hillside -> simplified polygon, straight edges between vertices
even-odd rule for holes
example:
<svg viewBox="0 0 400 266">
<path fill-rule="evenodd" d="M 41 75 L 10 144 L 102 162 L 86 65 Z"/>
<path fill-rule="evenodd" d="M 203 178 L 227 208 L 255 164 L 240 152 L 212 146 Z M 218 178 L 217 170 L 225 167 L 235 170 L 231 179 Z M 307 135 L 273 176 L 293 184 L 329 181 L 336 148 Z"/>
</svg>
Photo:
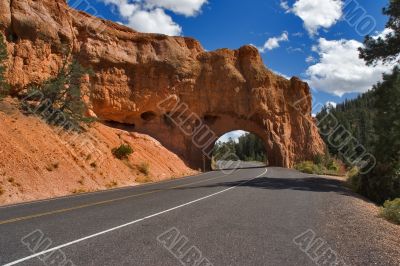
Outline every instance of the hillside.
<svg viewBox="0 0 400 266">
<path fill-rule="evenodd" d="M 318 121 L 322 121 L 328 112 L 337 119 L 339 125 L 343 125 L 346 129 L 350 131 L 355 138 L 370 151 L 373 151 L 373 143 L 376 136 L 374 125 L 374 121 L 377 115 L 377 110 L 375 106 L 377 96 L 375 90 L 371 90 L 361 95 L 352 100 L 345 100 L 342 104 L 337 104 L 336 108 L 332 108 L 331 106 L 325 106 L 317 116 Z M 325 139 L 326 143 L 332 154 L 337 155 L 338 151 Z M 326 125 L 323 121 L 321 127 Z"/>
<path fill-rule="evenodd" d="M 400 197 L 400 106 L 399 102 L 400 94 L 400 69 L 395 67 L 392 74 L 383 75 L 383 82 L 377 84 L 369 91 L 350 101 L 346 101 L 335 108 L 325 108 L 317 115 L 320 131 L 324 133 L 323 138 L 331 153 L 339 157 L 350 167 L 359 168 L 367 160 L 367 165 L 362 166 L 359 174 L 350 179 L 351 186 L 358 192 L 378 203 L 382 203 L 386 200 L 394 199 Z"/>
<path fill-rule="evenodd" d="M 48 125 L 37 117 L 23 115 L 16 106 L 17 102 L 9 98 L 0 103 L 0 205 L 67 195 L 72 194 L 140 184 L 144 182 L 166 180 L 196 173 L 189 168 L 174 154 L 165 148 L 157 141 L 146 135 L 121 130 L 98 123 L 94 123 L 87 132 L 80 134 L 74 133 L 68 134 Z M 118 160 L 112 155 L 111 150 L 126 142 L 133 148 L 134 152 L 127 160 Z M 148 164 L 148 174 L 145 172 Z"/>
</svg>

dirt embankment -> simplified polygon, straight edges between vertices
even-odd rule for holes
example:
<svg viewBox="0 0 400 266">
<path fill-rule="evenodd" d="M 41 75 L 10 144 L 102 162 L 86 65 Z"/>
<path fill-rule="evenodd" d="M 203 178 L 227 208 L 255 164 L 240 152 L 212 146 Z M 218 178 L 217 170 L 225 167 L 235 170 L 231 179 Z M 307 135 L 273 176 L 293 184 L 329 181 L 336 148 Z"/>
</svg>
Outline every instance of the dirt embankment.
<svg viewBox="0 0 400 266">
<path fill-rule="evenodd" d="M 197 173 L 186 166 L 184 162 L 154 139 L 146 135 L 126 131 L 96 123 L 91 126 L 88 131 L 80 134 L 66 131 L 47 125 L 43 120 L 33 116 L 26 116 L 20 112 L 15 101 L 7 99 L 0 103 L 0 205 L 8 204 L 78 193 L 101 190 L 110 188 L 134 185 L 146 182 L 157 181 L 180 177 Z M 127 142 L 135 151 L 127 160 L 118 160 L 112 154 L 111 150 Z"/>
</svg>

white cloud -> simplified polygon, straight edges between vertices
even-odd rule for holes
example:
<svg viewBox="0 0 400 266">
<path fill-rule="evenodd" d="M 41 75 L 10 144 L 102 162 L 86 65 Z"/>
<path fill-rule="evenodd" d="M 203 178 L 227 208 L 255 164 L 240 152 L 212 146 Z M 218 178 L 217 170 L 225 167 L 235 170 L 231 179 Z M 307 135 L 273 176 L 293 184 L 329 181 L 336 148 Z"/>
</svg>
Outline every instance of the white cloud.
<svg viewBox="0 0 400 266">
<path fill-rule="evenodd" d="M 291 34 L 295 37 L 303 37 L 304 34 L 301 32 L 298 32 Z"/>
<path fill-rule="evenodd" d="M 136 12 L 128 18 L 128 26 L 141 32 L 156 33 L 161 33 L 169 35 L 180 35 L 182 31 L 181 27 L 173 21 L 171 17 L 165 14 L 164 10 L 160 9 L 161 8 L 157 8 L 149 11 L 145 10 L 140 10 Z"/>
<path fill-rule="evenodd" d="M 285 78 L 286 79 L 290 80 L 291 78 L 289 76 L 278 71 L 272 70 L 274 73 Z"/>
<path fill-rule="evenodd" d="M 169 10 L 177 14 L 181 14 L 187 16 L 195 16 L 200 12 L 203 5 L 207 3 L 207 0 L 132 0 L 134 1 L 126 0 L 99 0 L 106 4 L 111 5 L 117 10 L 124 24 L 140 32 L 153 33 L 159 33 L 169 35 L 182 35 L 182 30 L 181 26 L 174 22 L 171 16 L 165 13 L 165 10 Z"/>
<path fill-rule="evenodd" d="M 207 0 L 146 0 L 146 3 L 151 7 L 158 7 L 167 9 L 172 11 L 178 14 L 181 14 L 187 16 L 194 16 L 198 14 L 201 10 L 202 6 L 207 3 Z"/>
<path fill-rule="evenodd" d="M 293 47 L 291 46 L 286 49 L 288 53 L 294 53 L 296 52 L 303 53 L 303 49 L 298 47 Z"/>
<path fill-rule="evenodd" d="M 316 89 L 334 94 L 340 96 L 346 93 L 357 92 L 364 92 L 372 88 L 372 86 L 382 79 L 382 73 L 386 73 L 390 72 L 393 66 L 379 64 L 375 67 L 367 66 L 363 60 L 359 58 L 358 48 L 364 45 L 356 40 L 327 40 L 320 37 L 318 44 L 312 49 L 319 54 L 319 59 L 317 63 L 309 67 L 306 72 L 310 86 Z"/>
<path fill-rule="evenodd" d="M 337 103 L 332 101 L 328 101 L 325 103 L 325 107 L 326 106 L 329 108 L 336 108 L 337 104 Z"/>
<path fill-rule="evenodd" d="M 288 2 L 286 1 L 281 1 L 280 3 L 280 7 L 286 11 L 286 13 L 290 12 L 290 8 Z"/>
<path fill-rule="evenodd" d="M 314 35 L 318 33 L 318 28 L 323 28 L 327 29 L 334 25 L 340 19 L 342 15 L 342 8 L 343 4 L 341 0 L 297 0 L 293 7 L 290 11 L 302 19 L 304 23 L 304 26 L 310 35 Z"/>
<path fill-rule="evenodd" d="M 230 138 L 237 142 L 239 138 L 240 137 L 248 132 L 242 130 L 238 130 L 236 131 L 232 131 L 225 134 L 218 139 L 218 143 L 219 141 L 224 142 L 228 142 Z"/>
<path fill-rule="evenodd" d="M 311 56 L 308 56 L 305 60 L 306 63 L 314 63 L 315 62 L 315 58 L 314 57 L 310 55 Z"/>
<path fill-rule="evenodd" d="M 376 39 L 382 38 L 383 39 L 387 39 L 385 38 L 389 35 L 392 35 L 394 32 L 394 30 L 389 28 L 385 28 L 382 32 L 378 33 L 380 32 L 376 32 L 377 35 L 372 37 Z"/>
<path fill-rule="evenodd" d="M 99 0 L 101 1 L 105 3 L 105 4 L 112 5 L 117 8 L 118 11 L 121 16 L 125 18 L 131 16 L 134 12 L 140 8 L 140 5 L 136 3 L 129 3 L 128 0 Z"/>
<path fill-rule="evenodd" d="M 263 53 L 267 50 L 272 50 L 276 48 L 280 47 L 280 42 L 285 42 L 289 40 L 288 35 L 288 31 L 287 33 L 286 31 L 282 33 L 281 36 L 269 38 L 265 43 L 263 47 L 258 47 L 258 48 L 261 53 Z"/>
</svg>

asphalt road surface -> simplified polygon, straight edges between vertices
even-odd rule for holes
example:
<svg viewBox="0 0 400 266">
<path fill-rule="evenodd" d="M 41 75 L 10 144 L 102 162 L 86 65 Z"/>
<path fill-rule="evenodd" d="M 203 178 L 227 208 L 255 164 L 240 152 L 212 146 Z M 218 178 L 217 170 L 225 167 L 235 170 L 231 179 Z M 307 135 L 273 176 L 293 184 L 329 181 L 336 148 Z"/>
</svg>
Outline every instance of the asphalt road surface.
<svg viewBox="0 0 400 266">
<path fill-rule="evenodd" d="M 328 227 L 326 207 L 338 198 L 346 200 L 352 196 L 337 180 L 320 178 L 281 168 L 250 167 L 233 171 L 216 171 L 170 181 L 133 187 L 10 206 L 0 207 L 0 265 L 218 265 L 323 265 L 333 261 L 342 266 L 348 258 L 337 249 L 342 243 L 334 242 L 327 232 L 341 229 Z M 365 250 L 356 247 L 348 253 L 361 265 L 375 264 L 390 265 L 382 257 L 365 254 Z"/>
<path fill-rule="evenodd" d="M 260 162 L 255 162 L 237 161 L 227 161 L 221 160 L 216 162 L 216 169 L 218 170 L 231 169 L 235 169 L 242 168 L 240 169 L 252 168 L 261 167 L 265 166 L 265 164 Z"/>
</svg>

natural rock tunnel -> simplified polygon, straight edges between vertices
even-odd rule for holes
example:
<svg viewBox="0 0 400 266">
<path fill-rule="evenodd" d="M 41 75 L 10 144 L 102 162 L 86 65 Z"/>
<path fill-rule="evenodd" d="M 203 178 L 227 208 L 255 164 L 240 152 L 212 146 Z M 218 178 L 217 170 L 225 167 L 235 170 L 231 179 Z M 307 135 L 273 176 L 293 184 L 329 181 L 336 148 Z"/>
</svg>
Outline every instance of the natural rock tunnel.
<svg viewBox="0 0 400 266">
<path fill-rule="evenodd" d="M 270 165 L 289 167 L 299 160 L 309 159 L 325 150 L 311 115 L 311 97 L 308 85 L 297 78 L 288 80 L 266 69 L 257 49 L 251 46 L 245 46 L 237 50 L 222 49 L 210 52 L 204 50 L 198 41 L 188 38 L 139 33 L 118 24 L 98 19 L 68 7 L 65 0 L 44 0 L 25 4 L 26 0 L 1 0 L 0 31 L 7 36 L 12 35 L 17 37 L 8 39 L 9 60 L 8 65 L 8 78 L 15 91 L 23 90 L 29 84 L 39 82 L 55 74 L 63 64 L 60 46 L 69 45 L 74 56 L 83 64 L 94 69 L 95 75 L 87 78 L 84 90 L 91 94 L 85 98 L 92 114 L 104 121 L 118 122 L 130 129 L 151 135 L 188 162 L 191 167 L 200 168 L 204 165 L 203 156 L 212 150 L 214 141 L 225 132 L 240 129 L 255 133 L 263 139 L 269 158 Z M 208 140 L 203 146 L 196 143 Z M 205 131 L 207 136 L 200 138 Z"/>
</svg>

